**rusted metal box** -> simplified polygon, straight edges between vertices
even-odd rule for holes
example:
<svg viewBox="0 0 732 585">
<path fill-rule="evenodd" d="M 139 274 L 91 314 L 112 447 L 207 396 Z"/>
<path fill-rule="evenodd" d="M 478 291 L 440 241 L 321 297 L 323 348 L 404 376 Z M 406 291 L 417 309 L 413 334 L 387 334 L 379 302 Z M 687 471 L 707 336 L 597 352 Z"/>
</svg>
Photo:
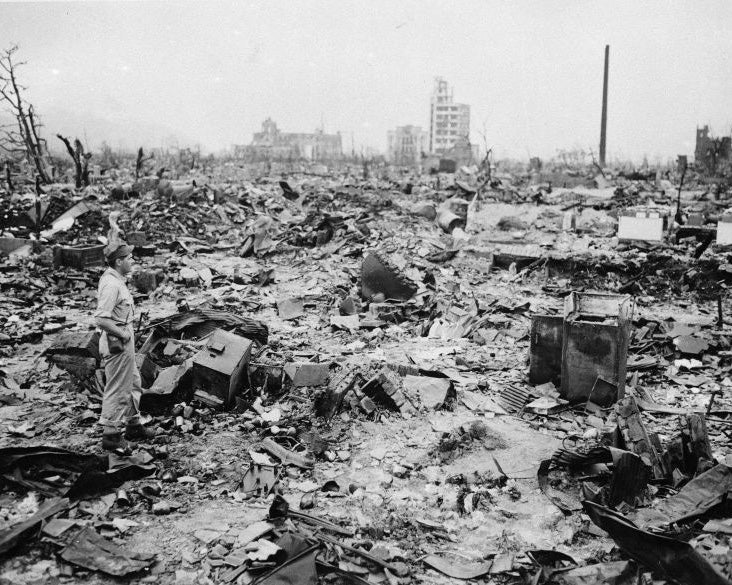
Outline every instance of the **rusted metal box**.
<svg viewBox="0 0 732 585">
<path fill-rule="evenodd" d="M 562 348 L 564 319 L 562 315 L 534 315 L 532 318 L 530 344 L 530 363 L 529 376 L 531 384 L 543 384 L 550 381 L 559 387 L 562 367 Z"/>
<path fill-rule="evenodd" d="M 193 357 L 193 388 L 195 397 L 208 405 L 219 408 L 228 408 L 233 402 L 234 398 L 248 382 L 248 366 L 251 353 L 252 341 L 221 329 L 217 329 L 212 332 L 205 348 Z"/>
<path fill-rule="evenodd" d="M 148 242 L 147 239 L 147 234 L 144 232 L 136 231 L 125 233 L 127 243 L 132 246 L 146 246 Z"/>
<path fill-rule="evenodd" d="M 561 395 L 566 399 L 574 402 L 587 399 L 598 377 L 618 386 L 618 399 L 623 398 L 626 373 L 626 367 L 630 328 L 634 306 L 632 298 L 627 295 L 571 292 L 565 299 L 562 348 Z"/>
<path fill-rule="evenodd" d="M 82 245 L 78 246 L 57 246 L 53 248 L 54 264 L 56 267 L 65 266 L 81 269 L 96 266 L 103 266 L 105 262 L 104 251 L 105 245 Z"/>
</svg>

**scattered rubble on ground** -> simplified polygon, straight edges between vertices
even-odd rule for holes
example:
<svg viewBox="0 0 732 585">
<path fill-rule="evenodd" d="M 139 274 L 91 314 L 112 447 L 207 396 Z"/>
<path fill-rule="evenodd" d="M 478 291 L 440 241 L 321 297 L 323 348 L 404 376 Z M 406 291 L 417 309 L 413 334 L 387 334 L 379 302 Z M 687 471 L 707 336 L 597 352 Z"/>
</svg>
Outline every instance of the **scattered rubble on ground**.
<svg viewBox="0 0 732 585">
<path fill-rule="evenodd" d="M 732 278 L 732 255 L 724 242 L 704 239 L 729 202 L 688 181 L 683 201 L 686 216 L 703 213 L 704 225 L 674 225 L 674 189 L 659 189 L 649 179 L 607 175 L 599 189 L 531 184 L 525 177 L 504 173 L 480 184 L 474 175 L 410 178 L 409 196 L 399 180 L 301 174 L 253 179 L 228 167 L 204 176 L 102 180 L 82 190 L 52 185 L 46 189 L 38 222 L 32 192 L 3 193 L 0 251 L 0 476 L 0 583 L 129 578 L 145 583 L 444 583 L 457 579 L 488 583 L 730 583 L 732 573 L 730 495 L 732 491 L 732 326 L 727 288 Z M 100 456 L 98 420 L 104 382 L 92 317 L 108 215 L 115 210 L 139 265 L 131 280 L 141 318 L 136 327 L 143 411 L 165 431 L 130 457 Z"/>
</svg>

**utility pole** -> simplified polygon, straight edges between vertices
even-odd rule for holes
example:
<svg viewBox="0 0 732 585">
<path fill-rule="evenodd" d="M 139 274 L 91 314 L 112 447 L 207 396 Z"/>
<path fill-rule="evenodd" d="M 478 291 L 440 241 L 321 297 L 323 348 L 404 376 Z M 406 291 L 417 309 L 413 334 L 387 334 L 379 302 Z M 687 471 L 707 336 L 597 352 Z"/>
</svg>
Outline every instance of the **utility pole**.
<svg viewBox="0 0 732 585">
<path fill-rule="evenodd" d="M 608 85 L 609 53 L 609 45 L 605 45 L 604 75 L 601 126 L 601 130 L 599 150 L 599 165 L 604 168 L 606 163 L 606 141 L 607 119 L 607 107 Z"/>
</svg>

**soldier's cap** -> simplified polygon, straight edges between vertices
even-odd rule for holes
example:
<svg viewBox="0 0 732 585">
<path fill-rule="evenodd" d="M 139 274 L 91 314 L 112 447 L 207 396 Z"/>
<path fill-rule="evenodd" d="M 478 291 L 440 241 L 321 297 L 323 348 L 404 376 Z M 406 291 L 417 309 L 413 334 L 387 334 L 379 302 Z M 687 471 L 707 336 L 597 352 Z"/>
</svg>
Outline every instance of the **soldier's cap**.
<svg viewBox="0 0 732 585">
<path fill-rule="evenodd" d="M 122 241 L 119 242 L 107 245 L 104 250 L 105 259 L 110 263 L 118 259 L 122 258 L 131 254 L 134 248 Z"/>
</svg>

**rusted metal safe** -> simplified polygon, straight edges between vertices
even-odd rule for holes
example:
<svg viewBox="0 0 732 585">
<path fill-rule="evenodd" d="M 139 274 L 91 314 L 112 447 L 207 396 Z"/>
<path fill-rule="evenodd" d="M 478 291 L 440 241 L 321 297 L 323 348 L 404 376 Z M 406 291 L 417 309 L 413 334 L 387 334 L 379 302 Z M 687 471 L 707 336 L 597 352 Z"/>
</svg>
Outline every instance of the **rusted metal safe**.
<svg viewBox="0 0 732 585">
<path fill-rule="evenodd" d="M 248 373 L 248 366 L 251 353 L 252 341 L 221 329 L 216 329 L 211 334 L 206 346 L 193 357 L 193 384 L 194 396 L 199 400 L 213 407 L 220 408 L 228 408 L 232 403 L 235 397 L 243 388 L 249 384 Z"/>
</svg>

